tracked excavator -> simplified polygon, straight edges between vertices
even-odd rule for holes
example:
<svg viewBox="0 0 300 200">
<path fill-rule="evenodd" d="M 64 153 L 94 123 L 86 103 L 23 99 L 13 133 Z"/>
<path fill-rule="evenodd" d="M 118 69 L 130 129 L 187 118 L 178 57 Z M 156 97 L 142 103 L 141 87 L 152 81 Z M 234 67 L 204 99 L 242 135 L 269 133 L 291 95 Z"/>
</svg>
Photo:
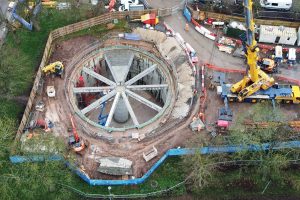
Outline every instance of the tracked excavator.
<svg viewBox="0 0 300 200">
<path fill-rule="evenodd" d="M 70 117 L 72 128 L 72 135 L 69 136 L 69 144 L 72 149 L 77 153 L 78 153 L 84 150 L 85 148 L 85 144 L 81 138 L 79 136 L 77 132 L 77 130 L 75 126 L 74 120 L 72 115 L 70 115 Z"/>
<path fill-rule="evenodd" d="M 273 78 L 268 76 L 263 70 L 261 70 L 257 63 L 259 59 L 259 54 L 258 56 L 259 49 L 257 45 L 257 41 L 255 39 L 255 28 L 254 23 L 252 6 L 253 2 L 252 0 L 244 0 L 245 15 L 246 23 L 246 29 L 247 27 L 246 35 L 247 39 L 245 43 L 246 47 L 245 55 L 247 59 L 247 64 L 248 66 L 246 75 L 244 76 L 242 80 L 232 85 L 230 89 L 232 93 L 237 93 L 238 97 L 237 97 L 239 101 L 243 101 L 246 98 L 260 90 L 266 90 L 273 86 L 275 82 Z"/>
<path fill-rule="evenodd" d="M 54 75 L 59 76 L 62 78 L 63 78 L 64 71 L 64 67 L 62 62 L 58 61 L 54 62 L 48 65 L 43 67 L 42 70 L 45 74 L 49 74 L 49 73 Z"/>
</svg>

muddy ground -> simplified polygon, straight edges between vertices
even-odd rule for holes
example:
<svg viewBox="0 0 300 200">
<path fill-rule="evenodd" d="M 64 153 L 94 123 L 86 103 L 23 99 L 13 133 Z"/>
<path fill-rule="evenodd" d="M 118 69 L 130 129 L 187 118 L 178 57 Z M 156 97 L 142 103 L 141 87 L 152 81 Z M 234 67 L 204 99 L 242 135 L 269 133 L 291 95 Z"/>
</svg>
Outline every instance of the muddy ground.
<svg viewBox="0 0 300 200">
<path fill-rule="evenodd" d="M 103 140 L 92 138 L 84 133 L 86 132 L 81 127 L 77 127 L 79 135 L 85 140 L 88 146 L 82 155 L 77 155 L 77 163 L 92 178 L 105 179 L 114 179 L 122 177 L 114 177 L 102 174 L 96 171 L 98 167 L 99 163 L 95 162 L 96 158 L 111 156 L 123 157 L 133 161 L 133 176 L 140 177 L 170 148 L 189 146 L 186 141 L 190 141 L 197 137 L 197 134 L 207 134 L 206 132 L 194 133 L 189 127 L 192 117 L 198 114 L 200 102 L 196 98 L 194 106 L 189 117 L 179 122 L 172 120 L 167 121 L 161 129 L 161 134 L 156 135 L 152 138 L 148 138 L 139 142 L 137 140 L 129 139 L 127 133 L 122 133 L 124 137 L 112 144 Z M 36 102 L 43 100 L 46 105 L 46 110 L 39 114 L 39 118 L 46 118 L 50 119 L 54 122 L 55 126 L 52 133 L 63 138 L 67 145 L 68 137 L 71 133 L 67 130 L 71 127 L 69 115 L 75 112 L 71 110 L 66 100 L 64 80 L 57 77 L 56 78 L 46 77 L 41 95 L 36 97 Z M 99 40 L 90 36 L 83 36 L 56 43 L 49 63 L 59 60 L 64 62 L 66 74 L 73 68 L 69 65 L 73 57 L 91 44 Z M 223 102 L 216 92 L 216 89 L 212 90 L 208 89 L 208 94 L 205 109 L 206 124 L 213 124 L 217 121 L 218 113 L 218 109 L 223 106 Z M 232 103 L 230 106 L 234 114 L 234 121 L 239 117 L 239 113 L 245 113 L 253 104 Z M 154 145 L 158 150 L 158 156 L 153 159 L 149 162 L 145 162 L 142 156 L 143 152 L 149 151 Z M 299 107 L 292 105 L 282 105 L 285 113 L 290 116 L 299 117 Z M 46 89 L 47 85 L 54 85 L 57 91 L 57 95 L 55 99 L 47 98 Z M 142 48 L 148 51 L 153 51 L 153 53 L 158 55 L 159 53 L 153 49 L 153 45 L 145 42 L 139 42 Z M 242 78 L 242 74 L 228 74 L 229 81 L 236 81 Z M 209 85 L 210 80 L 207 78 L 213 74 L 211 70 L 206 70 L 206 85 Z M 95 154 L 91 155 L 91 145 L 98 150 Z M 114 45 L 116 41 L 107 41 L 105 45 Z M 75 117 L 75 123 L 80 119 Z M 68 80 L 68 75 L 63 78 Z M 135 43 L 131 45 L 139 45 Z"/>
</svg>

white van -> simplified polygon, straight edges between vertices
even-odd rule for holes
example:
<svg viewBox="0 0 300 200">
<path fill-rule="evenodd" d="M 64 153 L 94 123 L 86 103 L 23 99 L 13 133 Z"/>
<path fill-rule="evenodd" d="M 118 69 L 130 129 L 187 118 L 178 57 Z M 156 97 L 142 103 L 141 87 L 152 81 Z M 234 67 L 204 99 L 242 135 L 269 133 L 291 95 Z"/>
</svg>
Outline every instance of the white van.
<svg viewBox="0 0 300 200">
<path fill-rule="evenodd" d="M 292 0 L 260 0 L 260 3 L 261 7 L 266 8 L 264 9 L 268 9 L 285 10 L 290 10 L 292 6 Z"/>
<path fill-rule="evenodd" d="M 135 4 L 135 5 L 139 4 L 139 0 L 121 0 L 121 2 L 119 2 L 123 5 L 128 4 Z"/>
</svg>

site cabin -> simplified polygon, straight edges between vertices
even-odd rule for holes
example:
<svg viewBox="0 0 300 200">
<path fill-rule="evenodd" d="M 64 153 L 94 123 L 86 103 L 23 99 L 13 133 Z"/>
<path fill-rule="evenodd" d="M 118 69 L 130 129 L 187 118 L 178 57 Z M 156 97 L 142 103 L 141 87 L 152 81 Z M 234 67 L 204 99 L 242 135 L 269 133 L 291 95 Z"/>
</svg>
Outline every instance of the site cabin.
<svg viewBox="0 0 300 200">
<path fill-rule="evenodd" d="M 282 46 L 275 46 L 275 61 L 277 62 L 281 62 L 283 58 L 283 50 Z"/>
<path fill-rule="evenodd" d="M 270 101 L 271 99 L 272 102 L 291 104 L 289 103 L 298 104 L 300 103 L 300 87 L 298 86 L 294 86 L 287 84 L 286 85 L 282 84 L 275 84 L 270 88 L 266 90 L 260 90 L 252 95 L 244 99 L 243 102 L 247 102 L 252 103 Z M 237 94 L 231 93 L 230 89 L 232 85 L 230 84 L 225 84 L 217 87 L 217 94 L 220 95 L 222 99 L 228 98 L 229 102 L 238 102 Z"/>
<path fill-rule="evenodd" d="M 260 3 L 261 7 L 265 8 L 265 9 L 282 10 L 290 10 L 292 6 L 292 0 L 260 0 Z"/>
<path fill-rule="evenodd" d="M 259 31 L 259 42 L 263 43 L 282 44 L 286 45 L 290 45 L 292 46 L 296 44 L 298 37 L 297 29 L 295 28 L 280 26 L 273 26 L 261 25 Z"/>
<path fill-rule="evenodd" d="M 296 49 L 294 48 L 289 48 L 289 50 L 287 56 L 288 60 L 288 64 L 296 64 Z"/>
</svg>

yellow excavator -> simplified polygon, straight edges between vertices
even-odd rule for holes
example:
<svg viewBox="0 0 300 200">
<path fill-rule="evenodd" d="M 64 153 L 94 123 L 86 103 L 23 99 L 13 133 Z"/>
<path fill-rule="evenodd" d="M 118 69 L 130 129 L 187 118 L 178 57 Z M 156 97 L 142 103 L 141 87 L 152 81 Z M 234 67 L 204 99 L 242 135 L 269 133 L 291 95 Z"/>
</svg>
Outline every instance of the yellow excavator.
<svg viewBox="0 0 300 200">
<path fill-rule="evenodd" d="M 231 92 L 238 94 L 237 100 L 242 101 L 249 96 L 262 89 L 266 90 L 271 87 L 276 83 L 273 78 L 268 76 L 265 72 L 261 70 L 257 63 L 259 59 L 259 54 L 258 56 L 259 49 L 256 42 L 255 37 L 255 29 L 252 8 L 252 4 L 253 4 L 252 0 L 244 0 L 245 15 L 246 21 L 246 29 L 247 27 L 246 35 L 247 41 L 245 42 L 246 48 L 245 55 L 247 59 L 247 63 L 248 67 L 247 72 L 243 79 L 231 86 Z"/>
<path fill-rule="evenodd" d="M 64 71 L 64 67 L 62 62 L 58 61 L 54 62 L 48 65 L 43 67 L 42 70 L 45 74 L 49 74 L 49 73 L 54 75 L 59 76 L 62 78 L 63 78 Z"/>
</svg>

